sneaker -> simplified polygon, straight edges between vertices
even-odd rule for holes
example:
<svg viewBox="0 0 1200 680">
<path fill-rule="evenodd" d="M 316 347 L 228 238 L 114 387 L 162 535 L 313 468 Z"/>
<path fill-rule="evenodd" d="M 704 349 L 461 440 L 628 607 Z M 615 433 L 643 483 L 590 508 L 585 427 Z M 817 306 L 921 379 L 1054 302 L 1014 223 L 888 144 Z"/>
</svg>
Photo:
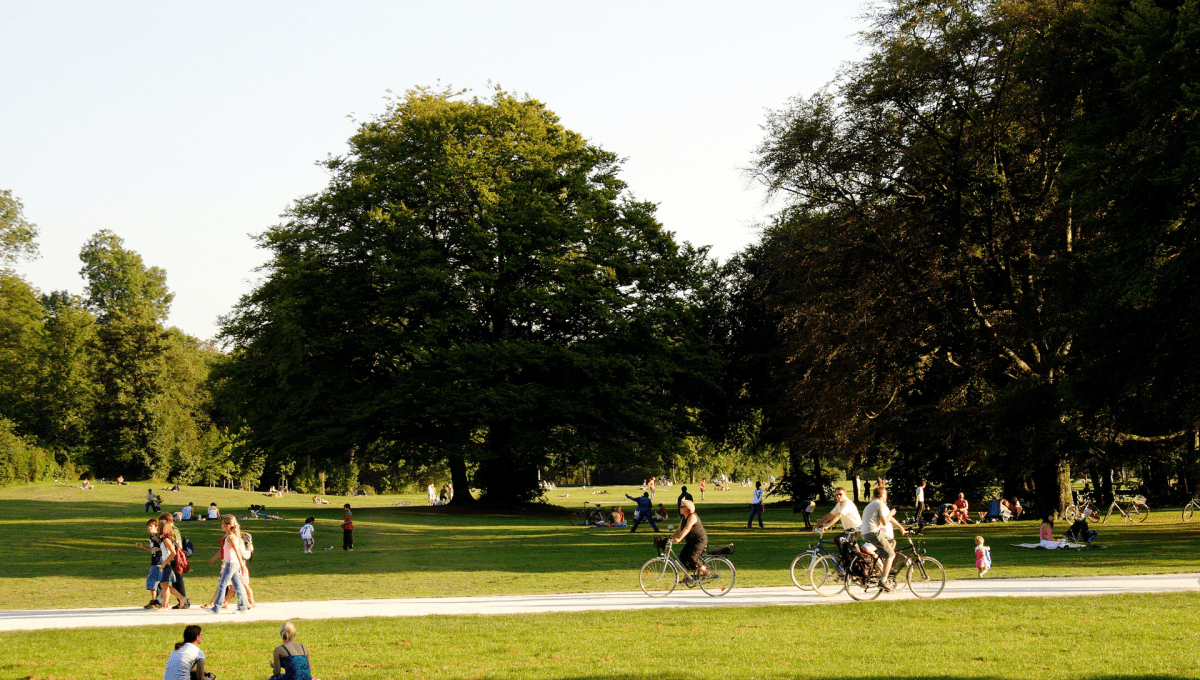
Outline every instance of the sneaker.
<svg viewBox="0 0 1200 680">
<path fill-rule="evenodd" d="M 885 580 L 880 583 L 880 587 L 885 591 L 890 593 L 894 591 L 894 584 L 889 580 Z"/>
<path fill-rule="evenodd" d="M 144 609 L 152 610 L 156 610 L 161 609 L 161 605 L 156 601 L 151 603 L 144 606 Z"/>
<path fill-rule="evenodd" d="M 190 600 L 185 598 L 185 601 L 174 606 L 173 609 L 190 609 L 191 607 Z"/>
</svg>

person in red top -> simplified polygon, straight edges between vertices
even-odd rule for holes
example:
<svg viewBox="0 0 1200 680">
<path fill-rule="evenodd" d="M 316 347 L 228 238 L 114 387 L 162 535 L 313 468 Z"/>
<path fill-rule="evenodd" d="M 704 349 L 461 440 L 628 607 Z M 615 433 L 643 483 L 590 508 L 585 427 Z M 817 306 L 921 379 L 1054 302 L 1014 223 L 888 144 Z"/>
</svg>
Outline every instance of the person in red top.
<svg viewBox="0 0 1200 680">
<path fill-rule="evenodd" d="M 343 529 L 343 551 L 353 551 L 353 535 L 352 537 L 353 527 L 351 507 L 348 503 L 344 505 L 344 513 L 343 520 L 341 525 Z"/>
<path fill-rule="evenodd" d="M 973 523 L 968 514 L 969 504 L 965 498 L 963 493 L 960 493 L 957 500 L 953 503 L 954 509 L 952 516 L 955 520 L 965 523 Z"/>
</svg>

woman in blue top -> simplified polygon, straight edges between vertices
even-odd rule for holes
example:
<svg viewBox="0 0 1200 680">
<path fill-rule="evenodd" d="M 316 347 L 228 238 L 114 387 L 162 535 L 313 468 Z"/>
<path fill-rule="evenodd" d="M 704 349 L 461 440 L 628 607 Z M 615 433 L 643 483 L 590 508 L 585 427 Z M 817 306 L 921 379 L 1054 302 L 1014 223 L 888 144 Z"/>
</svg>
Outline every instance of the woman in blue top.
<svg viewBox="0 0 1200 680">
<path fill-rule="evenodd" d="M 303 645 L 294 641 L 296 630 L 292 623 L 286 621 L 281 628 L 279 633 L 284 643 L 275 648 L 271 664 L 275 674 L 268 680 L 312 680 L 311 662 L 306 649 Z"/>
</svg>

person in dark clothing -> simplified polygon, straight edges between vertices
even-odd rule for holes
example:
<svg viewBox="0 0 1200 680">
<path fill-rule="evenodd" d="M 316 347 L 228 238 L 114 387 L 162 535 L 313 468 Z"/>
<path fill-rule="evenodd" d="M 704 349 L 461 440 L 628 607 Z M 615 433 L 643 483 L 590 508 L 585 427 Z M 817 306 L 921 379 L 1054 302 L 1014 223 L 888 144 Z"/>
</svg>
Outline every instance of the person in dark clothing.
<svg viewBox="0 0 1200 680">
<path fill-rule="evenodd" d="M 678 497 L 677 502 L 677 512 L 681 506 L 684 500 L 692 501 L 694 500 L 691 494 L 688 493 L 687 486 L 682 486 L 681 493 Z"/>
<path fill-rule="evenodd" d="M 650 523 L 655 532 L 659 532 L 659 530 L 653 516 L 653 509 L 649 492 L 644 492 L 642 497 L 633 497 L 626 494 L 627 498 L 634 501 L 637 505 L 637 509 L 634 512 L 634 520 L 631 529 L 631 533 L 635 532 L 640 523 L 645 522 Z"/>
<path fill-rule="evenodd" d="M 680 526 L 670 538 L 675 542 L 684 544 L 679 554 L 680 563 L 689 570 L 698 570 L 702 577 L 707 577 L 709 573 L 708 569 L 700 560 L 707 545 L 707 535 L 701 522 L 695 511 L 694 502 L 685 499 L 680 506 L 680 512 L 684 519 Z"/>
</svg>

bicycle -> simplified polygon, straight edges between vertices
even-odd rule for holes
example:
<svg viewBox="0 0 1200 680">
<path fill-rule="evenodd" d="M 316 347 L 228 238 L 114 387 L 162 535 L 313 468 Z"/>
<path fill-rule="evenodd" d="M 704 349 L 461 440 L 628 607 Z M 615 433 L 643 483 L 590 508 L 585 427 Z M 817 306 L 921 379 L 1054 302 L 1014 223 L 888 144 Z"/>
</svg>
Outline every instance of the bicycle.
<svg viewBox="0 0 1200 680">
<path fill-rule="evenodd" d="M 1200 507 L 1200 502 L 1198 502 L 1199 497 L 1194 497 L 1183 507 L 1182 514 L 1182 522 L 1188 522 L 1192 519 L 1194 511 Z"/>
<path fill-rule="evenodd" d="M 1092 506 L 1092 499 L 1086 496 L 1081 496 L 1081 503 L 1068 505 L 1063 514 L 1064 521 L 1072 523 L 1081 518 L 1087 521 L 1095 523 L 1102 522 L 1099 510 Z"/>
<path fill-rule="evenodd" d="M 731 561 L 723 557 L 704 554 L 699 560 L 710 570 L 708 576 L 703 575 L 697 570 L 688 571 L 673 554 L 673 542 L 667 537 L 665 547 L 659 548 L 660 556 L 652 558 L 642 565 L 639 575 L 639 586 L 644 593 L 653 598 L 667 597 L 681 581 L 689 588 L 699 587 L 707 594 L 714 597 L 721 597 L 733 589 L 736 578 L 736 567 Z M 656 547 L 660 546 L 657 538 Z"/>
<path fill-rule="evenodd" d="M 1149 509 L 1143 496 L 1133 496 L 1128 506 L 1128 512 L 1119 504 L 1118 499 L 1127 497 L 1130 494 L 1115 493 L 1113 501 L 1100 523 L 1106 523 L 1113 510 L 1116 509 L 1122 516 L 1126 522 L 1142 523 L 1149 517 Z"/>
<path fill-rule="evenodd" d="M 848 564 L 843 566 L 840 559 L 833 556 L 821 557 L 812 567 L 810 578 L 815 590 L 825 596 L 831 596 L 843 590 L 855 600 L 875 600 L 883 590 L 881 577 L 883 558 L 875 553 L 856 548 Z M 896 551 L 896 556 L 891 573 L 886 579 L 897 585 L 899 572 L 904 569 L 906 584 L 912 594 L 921 599 L 934 599 L 944 590 L 946 579 L 944 567 L 939 561 L 926 555 L 924 548 L 914 543 L 910 537 L 906 537 L 909 545 Z"/>
<path fill-rule="evenodd" d="M 818 534 L 818 540 L 815 547 L 810 543 L 807 550 L 797 555 L 791 563 L 789 570 L 793 582 L 800 590 L 813 590 L 811 580 L 808 573 L 813 563 L 823 556 L 832 554 L 825 547 L 823 540 L 825 529 L 818 529 L 814 528 L 813 532 Z M 798 571 L 801 576 L 798 577 Z"/>
<path fill-rule="evenodd" d="M 585 501 L 583 509 L 578 511 L 572 511 L 569 516 L 569 523 L 574 526 L 595 525 L 606 521 L 606 514 L 600 503 L 595 503 L 595 508 L 588 508 L 589 503 Z"/>
</svg>

